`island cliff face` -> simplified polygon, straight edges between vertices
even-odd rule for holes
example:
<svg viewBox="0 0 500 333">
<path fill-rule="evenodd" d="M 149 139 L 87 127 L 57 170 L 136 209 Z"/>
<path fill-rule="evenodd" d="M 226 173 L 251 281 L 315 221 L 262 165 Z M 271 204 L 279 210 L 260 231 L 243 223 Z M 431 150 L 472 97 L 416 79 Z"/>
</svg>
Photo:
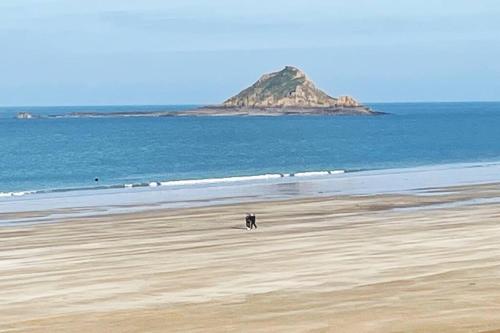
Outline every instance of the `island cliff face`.
<svg viewBox="0 0 500 333">
<path fill-rule="evenodd" d="M 227 100 L 222 104 L 226 107 L 272 108 L 285 108 L 289 107 L 296 108 L 343 107 L 341 106 L 354 107 L 361 106 L 353 98 L 346 96 L 338 98 L 334 98 L 317 88 L 311 80 L 300 70 L 292 66 L 288 66 L 280 71 L 263 75 L 259 80 L 250 87 L 244 90 L 237 95 Z"/>
</svg>

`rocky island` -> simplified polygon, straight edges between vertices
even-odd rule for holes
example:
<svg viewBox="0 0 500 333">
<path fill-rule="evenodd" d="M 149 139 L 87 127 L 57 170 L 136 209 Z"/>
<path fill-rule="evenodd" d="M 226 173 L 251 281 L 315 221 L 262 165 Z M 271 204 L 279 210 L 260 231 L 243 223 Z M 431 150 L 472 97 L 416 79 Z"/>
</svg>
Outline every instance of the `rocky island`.
<svg viewBox="0 0 500 333">
<path fill-rule="evenodd" d="M 190 116 L 271 116 L 294 115 L 376 115 L 384 113 L 374 111 L 358 102 L 353 98 L 349 96 L 332 97 L 318 88 L 301 70 L 292 66 L 287 66 L 279 71 L 263 75 L 257 82 L 219 105 L 205 106 L 191 110 L 179 111 L 161 111 L 101 112 L 76 112 L 54 115 L 34 115 L 23 112 L 16 116 L 20 119 L 43 118 L 97 118 L 120 117 L 157 117 Z"/>
<path fill-rule="evenodd" d="M 291 114 L 302 115 L 368 115 L 379 114 L 362 105 L 350 96 L 342 96 L 335 98 L 318 89 L 310 79 L 299 69 L 291 66 L 287 66 L 280 71 L 264 75 L 251 86 L 225 101 L 222 105 L 204 107 L 191 111 L 182 112 L 183 115 L 283 115 Z"/>
</svg>

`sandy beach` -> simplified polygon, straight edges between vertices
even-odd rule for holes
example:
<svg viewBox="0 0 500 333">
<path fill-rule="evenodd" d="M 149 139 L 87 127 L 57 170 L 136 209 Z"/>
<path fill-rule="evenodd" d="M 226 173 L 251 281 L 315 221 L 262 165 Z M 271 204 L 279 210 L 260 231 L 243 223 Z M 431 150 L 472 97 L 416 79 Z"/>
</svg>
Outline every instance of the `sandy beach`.
<svg viewBox="0 0 500 333">
<path fill-rule="evenodd" d="M 116 215 L 55 220 L 40 224 L 2 227 L 0 233 L 0 332 L 388 332 L 494 332 L 500 328 L 500 204 L 495 202 L 500 195 L 500 184 L 489 184 L 430 190 L 424 195 L 400 195 L 346 196 L 263 202 L 183 209 L 167 209 Z M 249 211 L 256 212 L 259 229 L 250 232 L 243 229 L 243 215 Z"/>
</svg>

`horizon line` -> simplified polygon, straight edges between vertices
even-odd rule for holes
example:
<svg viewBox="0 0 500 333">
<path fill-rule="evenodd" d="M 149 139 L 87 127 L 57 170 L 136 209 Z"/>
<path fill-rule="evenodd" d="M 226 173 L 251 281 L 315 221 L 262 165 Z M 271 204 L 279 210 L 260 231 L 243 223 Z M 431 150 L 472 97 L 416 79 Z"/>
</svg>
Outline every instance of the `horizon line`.
<svg viewBox="0 0 500 333">
<path fill-rule="evenodd" d="M 38 107 L 42 108 L 49 107 L 109 107 L 132 106 L 208 106 L 219 105 L 222 103 L 216 104 L 218 103 L 197 103 L 193 104 L 189 103 L 181 103 L 177 104 L 62 104 L 58 105 L 54 104 L 45 104 L 9 105 L 0 105 L 0 108 L 13 108 Z M 441 100 L 427 101 L 424 100 L 420 101 L 378 101 L 364 102 L 361 104 L 417 104 L 432 103 L 436 104 L 453 103 L 500 103 L 500 100 L 461 100 L 451 101 Z"/>
</svg>

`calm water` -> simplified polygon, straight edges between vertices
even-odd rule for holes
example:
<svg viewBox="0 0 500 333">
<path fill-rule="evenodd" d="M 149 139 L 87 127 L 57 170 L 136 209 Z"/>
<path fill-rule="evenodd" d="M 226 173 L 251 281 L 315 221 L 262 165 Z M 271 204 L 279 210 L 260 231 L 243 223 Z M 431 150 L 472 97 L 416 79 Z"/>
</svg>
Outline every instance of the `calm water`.
<svg viewBox="0 0 500 333">
<path fill-rule="evenodd" d="M 372 104 L 373 109 L 390 113 L 386 116 L 372 117 L 201 117 L 78 119 L 50 119 L 18 120 L 13 118 L 17 112 L 26 111 L 38 114 L 56 114 L 78 111 L 130 111 L 163 110 L 166 107 L 130 107 L 0 108 L 0 192 L 90 187 L 186 179 L 193 179 L 328 170 L 362 170 L 407 167 L 450 163 L 500 161 L 500 103 L 416 103 L 412 104 Z M 169 106 L 173 111 L 182 107 Z"/>
</svg>

